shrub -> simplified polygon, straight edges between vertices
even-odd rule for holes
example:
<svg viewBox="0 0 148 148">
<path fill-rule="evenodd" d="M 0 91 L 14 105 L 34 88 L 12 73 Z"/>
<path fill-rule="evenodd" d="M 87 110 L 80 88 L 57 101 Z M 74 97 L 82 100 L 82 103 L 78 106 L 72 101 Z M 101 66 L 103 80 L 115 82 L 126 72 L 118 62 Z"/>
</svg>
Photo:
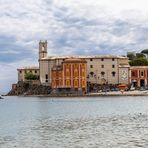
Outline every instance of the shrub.
<svg viewBox="0 0 148 148">
<path fill-rule="evenodd" d="M 28 80 L 38 80 L 39 78 L 39 77 L 35 75 L 30 72 L 27 72 L 25 75 L 25 79 Z"/>
</svg>

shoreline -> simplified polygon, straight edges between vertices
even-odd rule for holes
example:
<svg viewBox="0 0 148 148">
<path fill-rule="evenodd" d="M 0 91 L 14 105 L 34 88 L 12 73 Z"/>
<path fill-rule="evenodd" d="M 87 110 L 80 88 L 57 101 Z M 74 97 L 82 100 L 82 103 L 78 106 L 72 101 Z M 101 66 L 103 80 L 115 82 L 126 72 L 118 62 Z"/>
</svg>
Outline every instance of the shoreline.
<svg viewBox="0 0 148 148">
<path fill-rule="evenodd" d="M 46 94 L 42 95 L 43 94 L 39 95 L 16 95 L 16 96 L 31 97 L 95 97 L 110 96 L 148 96 L 148 90 L 141 91 L 137 90 L 133 91 L 128 91 L 120 92 L 122 91 L 112 92 L 102 92 L 92 93 L 88 93 L 83 95 L 73 94 L 58 94 L 50 95 L 50 94 L 48 95 L 44 95 Z M 14 96 L 12 95 L 4 95 L 7 96 Z"/>
</svg>

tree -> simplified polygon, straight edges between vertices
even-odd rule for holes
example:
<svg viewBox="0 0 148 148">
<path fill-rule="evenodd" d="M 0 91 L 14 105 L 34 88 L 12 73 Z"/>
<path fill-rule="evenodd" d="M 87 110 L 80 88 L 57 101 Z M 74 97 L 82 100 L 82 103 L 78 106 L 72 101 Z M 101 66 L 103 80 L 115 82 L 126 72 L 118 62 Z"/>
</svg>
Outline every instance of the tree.
<svg viewBox="0 0 148 148">
<path fill-rule="evenodd" d="M 146 56 L 142 53 L 136 53 L 136 58 L 146 58 Z"/>
<path fill-rule="evenodd" d="M 133 66 L 148 66 L 148 60 L 144 58 L 139 58 L 135 59 L 129 62 L 130 65 Z"/>
<path fill-rule="evenodd" d="M 141 51 L 141 53 L 146 54 L 148 54 L 148 49 L 145 49 Z"/>
<path fill-rule="evenodd" d="M 38 76 L 31 73 L 32 72 L 27 72 L 25 75 L 25 79 L 28 80 L 38 80 L 40 78 Z"/>
<path fill-rule="evenodd" d="M 128 60 L 134 60 L 136 57 L 134 53 L 130 52 L 126 54 L 128 55 L 126 56 L 130 59 Z"/>
</svg>

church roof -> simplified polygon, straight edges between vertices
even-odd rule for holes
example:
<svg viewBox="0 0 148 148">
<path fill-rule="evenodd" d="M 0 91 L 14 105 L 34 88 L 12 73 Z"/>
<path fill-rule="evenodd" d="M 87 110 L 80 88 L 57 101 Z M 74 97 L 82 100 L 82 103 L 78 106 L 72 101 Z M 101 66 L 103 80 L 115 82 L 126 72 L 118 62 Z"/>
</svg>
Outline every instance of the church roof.
<svg viewBox="0 0 148 148">
<path fill-rule="evenodd" d="M 126 59 L 128 58 L 124 56 L 120 56 L 108 55 L 98 55 L 86 56 L 82 56 L 76 55 L 74 56 L 48 56 L 41 59 L 42 60 L 49 60 L 62 59 L 71 58 L 86 59 L 92 59 L 90 58 L 97 59 L 104 58 L 108 59 L 112 58 L 119 59 Z"/>
<path fill-rule="evenodd" d="M 25 67 L 21 67 L 16 70 L 39 70 L 39 67 L 37 66 L 23 66 Z"/>
</svg>

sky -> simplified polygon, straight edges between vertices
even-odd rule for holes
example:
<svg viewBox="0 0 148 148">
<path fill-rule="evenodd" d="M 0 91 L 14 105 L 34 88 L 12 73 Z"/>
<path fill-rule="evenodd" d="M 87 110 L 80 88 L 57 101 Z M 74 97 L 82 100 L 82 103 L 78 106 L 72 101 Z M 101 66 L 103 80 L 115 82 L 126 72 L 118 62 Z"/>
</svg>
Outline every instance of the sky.
<svg viewBox="0 0 148 148">
<path fill-rule="evenodd" d="M 144 49 L 148 48 L 148 0 L 14 0 L 0 0 L 0 93 L 9 91 L 12 83 L 17 83 L 17 68 L 24 66 L 31 66 L 38 65 L 38 44 L 40 40 L 48 40 L 48 55 L 125 55 L 129 51 L 134 51 L 139 52 Z"/>
</svg>

